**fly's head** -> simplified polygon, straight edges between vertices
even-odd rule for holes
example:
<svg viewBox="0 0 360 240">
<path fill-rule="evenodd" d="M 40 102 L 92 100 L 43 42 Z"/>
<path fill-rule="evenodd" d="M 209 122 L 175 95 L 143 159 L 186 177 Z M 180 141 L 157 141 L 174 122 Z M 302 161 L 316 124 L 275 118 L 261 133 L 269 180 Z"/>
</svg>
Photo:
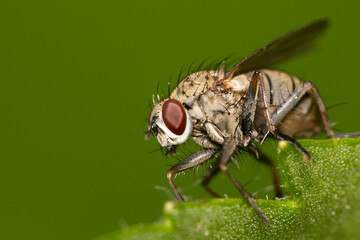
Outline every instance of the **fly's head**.
<svg viewBox="0 0 360 240">
<path fill-rule="evenodd" d="M 164 146 L 170 154 L 174 153 L 177 145 L 185 142 L 190 136 L 192 132 L 192 122 L 189 115 L 187 111 L 182 104 L 178 101 L 174 99 L 165 99 L 155 104 L 150 113 L 149 118 L 148 135 L 147 133 L 146 140 L 148 140 L 151 132 L 163 148 Z"/>
</svg>

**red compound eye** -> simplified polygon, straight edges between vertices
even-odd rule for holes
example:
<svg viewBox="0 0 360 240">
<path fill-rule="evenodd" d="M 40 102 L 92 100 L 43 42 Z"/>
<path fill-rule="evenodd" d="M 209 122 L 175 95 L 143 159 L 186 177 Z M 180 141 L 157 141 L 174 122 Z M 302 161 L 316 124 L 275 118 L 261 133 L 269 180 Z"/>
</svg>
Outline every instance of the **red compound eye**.
<svg viewBox="0 0 360 240">
<path fill-rule="evenodd" d="M 162 117 L 165 124 L 168 129 L 173 133 L 177 135 L 181 135 L 185 130 L 186 124 L 186 114 L 184 108 L 181 103 L 176 100 L 172 99 L 168 99 L 163 105 L 162 110 Z"/>
</svg>

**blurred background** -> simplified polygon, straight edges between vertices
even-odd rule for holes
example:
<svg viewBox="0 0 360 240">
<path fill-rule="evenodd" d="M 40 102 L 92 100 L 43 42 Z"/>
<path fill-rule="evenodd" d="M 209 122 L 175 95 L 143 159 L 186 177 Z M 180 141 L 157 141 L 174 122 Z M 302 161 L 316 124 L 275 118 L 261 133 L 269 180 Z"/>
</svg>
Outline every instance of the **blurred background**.
<svg viewBox="0 0 360 240">
<path fill-rule="evenodd" d="M 146 130 L 151 98 L 159 81 L 161 97 L 166 95 L 168 82 L 171 78 L 174 86 L 182 65 L 186 71 L 194 60 L 193 70 L 197 68 L 202 60 L 218 61 L 230 55 L 239 60 L 287 31 L 320 18 L 330 18 L 331 26 L 318 42 L 318 50 L 281 64 L 278 68 L 294 74 L 302 79 L 315 82 L 328 108 L 341 103 L 347 103 L 328 110 L 329 116 L 338 131 L 351 132 L 360 131 L 358 57 L 360 53 L 360 25 L 359 4 L 354 1 L 303 1 L 299 2 L 279 1 L 35 1 L 1 1 L 0 6 L 0 239 L 68 239 L 89 239 L 128 225 L 151 222 L 160 219 L 164 202 L 174 199 L 166 177 L 167 169 L 183 157 L 195 151 L 197 147 L 190 143 L 180 148 L 176 158 L 163 156 L 154 137 L 146 143 L 141 132 Z M 257 197 L 272 197 L 273 193 L 267 188 L 271 183 L 268 169 L 244 154 L 231 170 L 250 192 L 260 192 Z M 198 183 L 206 168 L 202 167 L 174 179 L 187 199 L 210 198 Z M 218 176 L 212 186 L 222 194 L 232 197 L 240 196 L 225 176 Z M 276 153 L 276 141 L 267 141 L 268 152 Z"/>
</svg>

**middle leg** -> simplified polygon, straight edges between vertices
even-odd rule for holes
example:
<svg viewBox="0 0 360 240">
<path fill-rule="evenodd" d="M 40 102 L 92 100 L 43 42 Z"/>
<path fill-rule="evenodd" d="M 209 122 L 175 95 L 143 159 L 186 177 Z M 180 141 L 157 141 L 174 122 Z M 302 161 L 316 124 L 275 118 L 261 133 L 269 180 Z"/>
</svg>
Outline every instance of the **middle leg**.
<svg viewBox="0 0 360 240">
<path fill-rule="evenodd" d="M 264 84 L 264 80 L 263 76 L 261 72 L 258 72 L 259 76 L 260 92 L 262 96 L 264 104 L 264 113 L 267 125 L 262 129 L 262 133 L 264 133 L 264 136 L 261 142 L 263 142 L 269 132 L 275 137 L 279 139 L 287 141 L 293 144 L 305 155 L 303 160 L 310 160 L 311 156 L 307 150 L 301 146 L 301 144 L 291 137 L 281 133 L 277 131 L 275 126 L 281 122 L 284 118 L 295 106 L 308 91 L 311 90 L 315 93 L 316 101 L 321 112 L 324 125 L 328 136 L 332 137 L 333 135 L 332 130 L 331 132 L 330 124 L 327 118 L 326 112 L 322 111 L 324 107 L 323 103 L 314 85 L 310 82 L 306 82 L 301 86 L 296 89 L 285 103 L 280 107 L 271 115 L 269 109 L 269 104 L 267 100 L 266 95 Z"/>
<path fill-rule="evenodd" d="M 222 197 L 219 195 L 209 187 L 209 184 L 212 179 L 220 172 L 219 163 L 218 159 L 217 159 L 212 166 L 212 167 L 206 174 L 202 180 L 202 182 L 201 183 L 205 190 L 210 193 L 213 197 L 220 198 Z"/>
<path fill-rule="evenodd" d="M 219 159 L 219 166 L 220 170 L 224 172 L 235 186 L 240 192 L 243 196 L 252 206 L 257 213 L 267 226 L 271 225 L 270 224 L 268 220 L 260 208 L 256 204 L 254 199 L 251 194 L 248 193 L 244 188 L 235 178 L 230 172 L 227 167 L 227 165 L 230 159 L 234 153 L 236 149 L 236 142 L 234 138 L 227 138 L 224 143 L 223 149 Z"/>
</svg>

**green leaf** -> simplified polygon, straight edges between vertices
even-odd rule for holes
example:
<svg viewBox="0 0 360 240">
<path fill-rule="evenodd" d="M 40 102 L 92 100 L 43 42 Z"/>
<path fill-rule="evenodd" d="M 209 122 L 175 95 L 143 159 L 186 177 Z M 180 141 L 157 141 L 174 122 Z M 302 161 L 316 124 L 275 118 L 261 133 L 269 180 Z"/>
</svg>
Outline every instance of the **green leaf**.
<svg viewBox="0 0 360 240">
<path fill-rule="evenodd" d="M 169 202 L 165 203 L 163 220 L 153 224 L 135 226 L 102 236 L 96 240 L 141 239 L 325 239 L 360 239 L 360 138 L 355 139 L 323 140 L 303 140 L 299 142 L 312 154 L 312 162 L 304 162 L 302 153 L 286 142 L 279 142 L 279 152 L 278 157 L 275 161 L 286 198 L 279 200 L 271 200 L 257 199 L 256 201 L 271 223 L 270 227 L 266 227 L 260 218 L 246 201 L 242 199 L 214 199 L 203 201 L 179 203 Z"/>
</svg>

